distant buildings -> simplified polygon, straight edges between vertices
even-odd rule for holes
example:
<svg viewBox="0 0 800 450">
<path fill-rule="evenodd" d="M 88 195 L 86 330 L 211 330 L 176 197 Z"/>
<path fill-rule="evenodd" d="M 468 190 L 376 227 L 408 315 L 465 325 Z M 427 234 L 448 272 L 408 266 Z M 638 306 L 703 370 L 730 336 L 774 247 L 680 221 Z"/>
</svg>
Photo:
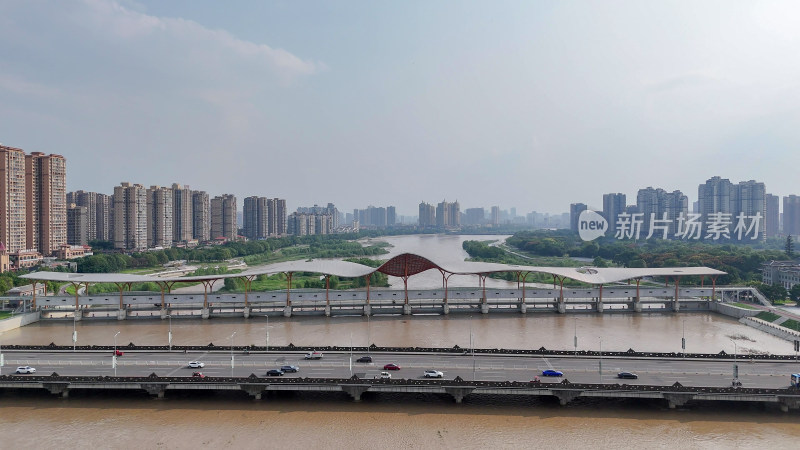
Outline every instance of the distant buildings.
<svg viewBox="0 0 800 450">
<path fill-rule="evenodd" d="M 147 248 L 148 227 L 147 220 L 147 190 L 140 184 L 132 184 L 128 182 L 124 182 L 114 188 L 113 203 L 113 236 L 114 248 L 132 251 L 139 251 Z"/>
<path fill-rule="evenodd" d="M 40 254 L 53 255 L 61 245 L 66 244 L 67 238 L 66 163 L 65 157 L 59 155 L 36 152 L 27 155 L 20 149 L 0 145 L 0 200 L 4 204 L 0 211 L 0 241 L 10 255 L 25 250 L 34 250 Z"/>
<path fill-rule="evenodd" d="M 469 208 L 465 210 L 464 225 L 473 226 L 478 226 L 486 224 L 485 211 L 483 207 L 478 208 Z"/>
<path fill-rule="evenodd" d="M 617 219 L 620 213 L 624 213 L 627 205 L 626 202 L 626 195 L 621 193 L 610 193 L 603 195 L 603 215 L 608 222 L 608 228 L 612 233 L 616 233 Z"/>
<path fill-rule="evenodd" d="M 420 228 L 432 228 L 436 226 L 436 208 L 432 205 L 422 201 L 419 205 L 419 210 L 418 223 Z"/>
<path fill-rule="evenodd" d="M 357 220 L 361 228 L 381 229 L 395 226 L 397 222 L 396 210 L 394 206 L 382 207 L 376 207 L 371 205 L 364 209 L 354 209 L 353 214 L 354 220 Z"/>
<path fill-rule="evenodd" d="M 582 203 L 574 203 L 570 205 L 570 229 L 575 232 L 578 232 L 578 222 L 580 214 L 587 209 L 587 205 Z"/>
<path fill-rule="evenodd" d="M 780 204 L 780 197 L 772 194 L 766 194 L 766 212 L 765 223 L 766 227 L 765 229 L 767 237 L 771 237 L 778 236 L 780 231 L 780 214 L 779 210 Z"/>
<path fill-rule="evenodd" d="M 739 183 L 735 185 L 729 180 L 716 176 L 709 179 L 698 187 L 698 211 L 702 216 L 703 222 L 708 222 L 711 214 L 720 213 L 729 214 L 734 226 L 740 213 L 747 217 L 754 217 L 758 214 L 761 218 L 759 234 L 762 239 L 766 237 L 768 224 L 767 211 L 766 191 L 764 183 L 752 180 Z"/>
<path fill-rule="evenodd" d="M 783 230 L 784 234 L 794 236 L 800 235 L 800 196 L 796 195 L 790 195 L 783 198 Z"/>
<path fill-rule="evenodd" d="M 83 206 L 78 206 L 71 202 L 67 210 L 67 244 L 72 245 L 88 245 L 89 237 L 89 216 L 87 207 Z"/>
<path fill-rule="evenodd" d="M 211 199 L 210 212 L 211 210 L 211 239 L 216 239 L 223 238 L 229 240 L 235 240 L 238 234 L 237 221 L 237 205 L 235 196 L 229 194 L 225 194 Z"/>
<path fill-rule="evenodd" d="M 646 233 L 643 237 L 647 237 L 653 225 L 660 224 L 661 226 L 668 225 L 667 235 L 673 236 L 677 233 L 678 217 L 686 217 L 688 213 L 688 198 L 679 190 L 668 192 L 663 189 L 649 187 L 644 189 L 639 190 L 637 196 L 637 212 L 642 214 L 642 230 Z M 668 223 L 660 222 L 650 222 L 654 219 L 657 221 L 668 221 Z"/>
</svg>

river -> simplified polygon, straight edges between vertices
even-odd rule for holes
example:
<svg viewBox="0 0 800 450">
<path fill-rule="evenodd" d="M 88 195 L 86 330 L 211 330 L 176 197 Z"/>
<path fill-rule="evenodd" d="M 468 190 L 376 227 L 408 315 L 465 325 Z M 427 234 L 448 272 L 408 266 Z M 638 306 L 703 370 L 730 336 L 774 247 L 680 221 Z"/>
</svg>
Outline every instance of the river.
<svg viewBox="0 0 800 450">
<path fill-rule="evenodd" d="M 399 399 L 366 397 L 362 403 L 352 403 L 343 396 L 269 396 L 261 401 L 223 395 L 156 400 L 134 396 L 122 398 L 80 395 L 61 400 L 48 395 L 1 394 L 0 399 L 0 431 L 4 447 L 71 448 L 93 446 L 108 448 L 187 448 L 199 446 L 257 448 L 280 446 L 372 448 L 388 446 L 407 448 L 452 447 L 524 448 L 550 446 L 562 448 L 611 447 L 671 448 L 795 448 L 800 435 L 797 411 L 787 414 L 761 407 L 704 405 L 670 411 L 665 404 L 620 402 L 575 404 L 564 407 L 544 399 L 530 403 L 493 398 L 467 399 L 459 406 L 446 397 L 429 396 Z M 477 347 L 572 349 L 576 335 L 579 349 L 598 349 L 601 340 L 604 350 L 680 351 L 681 338 L 685 335 L 689 352 L 732 352 L 734 339 L 739 352 L 791 353 L 791 344 L 716 314 L 582 314 L 566 316 L 553 314 L 495 314 L 483 316 L 345 317 L 320 317 L 272 318 L 269 322 L 269 344 L 332 345 L 366 344 L 409 346 L 467 346 L 472 333 Z M 222 346 L 236 330 L 236 345 L 266 343 L 267 325 L 265 318 L 250 319 L 173 320 L 174 345 L 215 343 Z M 166 344 L 169 322 L 154 320 L 78 323 L 79 344 L 108 344 L 119 330 L 119 344 Z M 467 239 L 495 240 L 496 236 L 447 236 L 406 236 L 379 238 L 392 244 L 390 255 L 417 251 L 441 260 L 466 257 L 460 243 Z M 2 334 L 2 343 L 71 344 L 72 322 L 35 324 Z M 441 287 L 441 276 L 436 273 L 412 286 L 419 288 Z M 464 277 L 463 286 L 477 286 L 477 277 Z"/>
</svg>

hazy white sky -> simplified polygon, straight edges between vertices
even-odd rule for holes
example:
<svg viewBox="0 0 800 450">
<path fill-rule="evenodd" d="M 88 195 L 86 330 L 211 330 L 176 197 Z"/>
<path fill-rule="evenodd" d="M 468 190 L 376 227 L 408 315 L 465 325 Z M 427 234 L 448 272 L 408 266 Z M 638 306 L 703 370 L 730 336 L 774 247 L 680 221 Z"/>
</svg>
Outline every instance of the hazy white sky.
<svg viewBox="0 0 800 450">
<path fill-rule="evenodd" d="M 396 205 L 400 214 L 416 215 L 419 201 L 458 200 L 465 207 L 516 206 L 518 213 L 567 211 L 571 201 L 602 207 L 602 193 L 624 192 L 633 204 L 637 189 L 648 186 L 683 190 L 694 202 L 698 185 L 715 174 L 737 181 L 752 179 L 766 182 L 768 191 L 779 195 L 800 194 L 800 1 L 427 1 L 379 2 L 215 1 L 4 0 L 0 4 L 0 142 L 32 151 L 64 154 L 68 161 L 68 188 L 110 193 L 120 181 L 165 185 L 178 182 L 216 194 L 257 195 L 286 198 L 290 208 L 334 201 L 341 209 Z"/>
</svg>

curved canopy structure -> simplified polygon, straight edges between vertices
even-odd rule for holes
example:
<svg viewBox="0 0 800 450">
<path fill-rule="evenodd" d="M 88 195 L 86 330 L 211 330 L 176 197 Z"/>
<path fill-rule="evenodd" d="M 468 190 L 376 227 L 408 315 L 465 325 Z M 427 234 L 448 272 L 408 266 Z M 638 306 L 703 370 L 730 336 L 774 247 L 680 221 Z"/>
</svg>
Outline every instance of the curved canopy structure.
<svg viewBox="0 0 800 450">
<path fill-rule="evenodd" d="M 532 273 L 548 274 L 561 279 L 570 279 L 593 285 L 600 285 L 653 276 L 658 276 L 679 278 L 686 276 L 709 276 L 714 278 L 727 273 L 707 267 L 644 268 L 597 268 L 547 267 L 461 261 L 437 261 L 430 257 L 412 253 L 404 253 L 394 257 L 377 268 L 340 260 L 320 260 L 292 261 L 251 268 L 241 273 L 183 277 L 161 277 L 154 275 L 139 275 L 116 273 L 86 273 L 36 272 L 20 276 L 22 278 L 45 281 L 69 282 L 74 284 L 97 283 L 129 283 L 152 282 L 160 283 L 197 282 L 230 278 L 251 277 L 281 273 L 311 272 L 329 276 L 352 278 L 368 276 L 375 272 L 379 272 L 392 276 L 406 278 L 433 269 L 446 273 L 458 275 L 486 275 L 499 272 Z"/>
</svg>

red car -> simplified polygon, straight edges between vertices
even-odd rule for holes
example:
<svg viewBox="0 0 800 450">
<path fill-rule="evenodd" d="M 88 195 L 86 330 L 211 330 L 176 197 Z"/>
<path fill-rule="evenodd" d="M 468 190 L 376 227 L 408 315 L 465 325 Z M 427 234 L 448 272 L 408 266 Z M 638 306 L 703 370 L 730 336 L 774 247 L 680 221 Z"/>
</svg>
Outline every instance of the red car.
<svg viewBox="0 0 800 450">
<path fill-rule="evenodd" d="M 115 356 L 123 356 L 124 354 L 124 352 L 119 350 L 115 350 Z"/>
<path fill-rule="evenodd" d="M 193 372 L 192 377 L 199 378 L 204 378 L 207 376 L 200 372 Z"/>
<path fill-rule="evenodd" d="M 398 365 L 393 363 L 389 363 L 389 364 L 384 365 L 383 369 L 386 370 L 399 370 L 402 368 Z"/>
</svg>

